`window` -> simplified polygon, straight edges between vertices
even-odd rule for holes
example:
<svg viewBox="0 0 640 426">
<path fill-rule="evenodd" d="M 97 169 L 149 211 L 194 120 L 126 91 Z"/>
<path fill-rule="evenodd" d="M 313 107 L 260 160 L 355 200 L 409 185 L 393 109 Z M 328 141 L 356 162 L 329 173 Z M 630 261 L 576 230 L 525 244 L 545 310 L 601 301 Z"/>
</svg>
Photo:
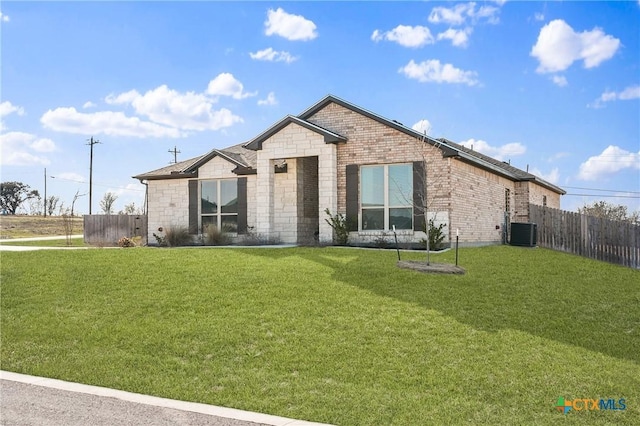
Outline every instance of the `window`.
<svg viewBox="0 0 640 426">
<path fill-rule="evenodd" d="M 547 205 L 547 197 L 545 194 L 543 197 L 543 206 L 546 207 Z"/>
<path fill-rule="evenodd" d="M 237 179 L 228 179 L 226 180 L 208 180 L 200 182 L 200 203 L 201 229 L 204 231 L 207 226 L 215 226 L 219 229 L 224 229 L 230 232 L 237 232 L 238 208 Z"/>
<path fill-rule="evenodd" d="M 412 229 L 413 221 L 413 169 L 411 164 L 399 164 L 395 165 L 361 166 L 360 182 L 361 230 L 391 230 L 395 224 L 395 229 Z"/>
</svg>

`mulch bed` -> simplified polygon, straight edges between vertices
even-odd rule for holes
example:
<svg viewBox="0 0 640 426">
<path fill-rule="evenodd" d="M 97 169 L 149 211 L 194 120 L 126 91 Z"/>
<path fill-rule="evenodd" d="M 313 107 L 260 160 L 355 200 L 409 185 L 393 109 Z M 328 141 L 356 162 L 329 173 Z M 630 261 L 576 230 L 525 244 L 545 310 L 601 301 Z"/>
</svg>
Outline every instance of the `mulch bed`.
<svg viewBox="0 0 640 426">
<path fill-rule="evenodd" d="M 409 260 L 405 261 L 398 261 L 397 266 L 404 269 L 409 269 L 424 273 L 456 274 L 465 274 L 465 270 L 459 266 L 448 264 L 436 263 L 430 262 L 429 266 L 425 261 L 412 261 Z"/>
</svg>

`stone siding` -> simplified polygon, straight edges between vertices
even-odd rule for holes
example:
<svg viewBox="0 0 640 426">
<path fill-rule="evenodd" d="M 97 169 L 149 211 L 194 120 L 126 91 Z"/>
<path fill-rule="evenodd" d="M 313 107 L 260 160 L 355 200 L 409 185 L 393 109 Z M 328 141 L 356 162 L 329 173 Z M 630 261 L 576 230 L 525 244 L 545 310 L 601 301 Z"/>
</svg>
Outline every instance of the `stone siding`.
<svg viewBox="0 0 640 426">
<path fill-rule="evenodd" d="M 156 240 L 153 234 L 164 235 L 164 230 L 171 227 L 188 227 L 188 208 L 189 204 L 188 193 L 188 179 L 168 179 L 166 180 L 152 180 L 148 182 L 148 243 L 155 244 Z M 158 230 L 162 227 L 163 231 Z"/>
<path fill-rule="evenodd" d="M 336 144 L 325 143 L 322 135 L 294 123 L 290 123 L 278 132 L 263 142 L 262 149 L 257 151 L 257 164 L 258 178 L 256 186 L 256 203 L 259 207 L 257 211 L 256 226 L 258 233 L 270 238 L 279 238 L 282 242 L 299 243 L 298 232 L 298 163 L 294 160 L 304 157 L 318 157 L 317 178 L 318 217 L 324 215 L 323 211 L 327 208 L 332 211 L 336 211 Z M 333 229 L 323 221 L 319 221 L 319 240 L 325 242 L 332 241 Z M 287 178 L 274 174 L 274 160 L 285 159 L 288 165 Z M 304 182 L 304 172 L 299 176 Z"/>
</svg>

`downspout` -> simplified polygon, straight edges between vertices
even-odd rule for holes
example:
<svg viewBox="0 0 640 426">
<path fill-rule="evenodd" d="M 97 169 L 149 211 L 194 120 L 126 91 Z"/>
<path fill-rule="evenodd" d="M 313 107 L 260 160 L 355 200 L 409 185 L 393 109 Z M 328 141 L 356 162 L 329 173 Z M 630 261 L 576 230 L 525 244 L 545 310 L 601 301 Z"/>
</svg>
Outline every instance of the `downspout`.
<svg viewBox="0 0 640 426">
<path fill-rule="evenodd" d="M 140 180 L 140 183 L 144 185 L 145 185 L 145 194 L 144 209 L 143 213 L 146 215 L 148 215 L 148 182 L 144 181 L 145 180 Z"/>
</svg>

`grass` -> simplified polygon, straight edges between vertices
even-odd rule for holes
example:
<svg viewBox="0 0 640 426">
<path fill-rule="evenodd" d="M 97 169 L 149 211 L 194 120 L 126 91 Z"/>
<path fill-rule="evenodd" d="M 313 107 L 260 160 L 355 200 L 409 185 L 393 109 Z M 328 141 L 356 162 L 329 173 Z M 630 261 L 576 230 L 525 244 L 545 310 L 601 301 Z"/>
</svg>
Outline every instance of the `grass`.
<svg viewBox="0 0 640 426">
<path fill-rule="evenodd" d="M 0 238 L 4 239 L 30 237 L 44 236 L 65 235 L 65 229 L 62 216 L 49 216 L 47 217 L 37 216 L 17 215 L 13 216 L 8 215 L 6 216 L 0 216 Z M 83 234 L 83 217 L 73 217 L 73 234 Z"/>
<path fill-rule="evenodd" d="M 135 249 L 3 253 L 1 299 L 2 369 L 174 398 L 342 425 L 409 424 L 638 424 L 640 417 L 640 275 L 638 271 L 542 249 L 500 246 L 460 250 L 461 265 L 467 269 L 467 275 L 427 275 L 395 268 L 395 252 L 333 248 L 257 249 Z M 553 408 L 559 398 L 626 398 L 627 411 L 573 411 L 564 416 Z M 453 262 L 453 251 L 431 257 L 436 262 Z M 419 259 L 424 253 L 404 253 L 406 259 Z"/>
<path fill-rule="evenodd" d="M 62 239 L 50 240 L 26 241 L 22 241 L 0 240 L 0 245 L 19 246 L 26 246 L 49 247 L 90 247 L 90 245 L 85 243 L 83 238 L 70 238 L 70 244 L 67 244 L 66 239 Z"/>
</svg>

